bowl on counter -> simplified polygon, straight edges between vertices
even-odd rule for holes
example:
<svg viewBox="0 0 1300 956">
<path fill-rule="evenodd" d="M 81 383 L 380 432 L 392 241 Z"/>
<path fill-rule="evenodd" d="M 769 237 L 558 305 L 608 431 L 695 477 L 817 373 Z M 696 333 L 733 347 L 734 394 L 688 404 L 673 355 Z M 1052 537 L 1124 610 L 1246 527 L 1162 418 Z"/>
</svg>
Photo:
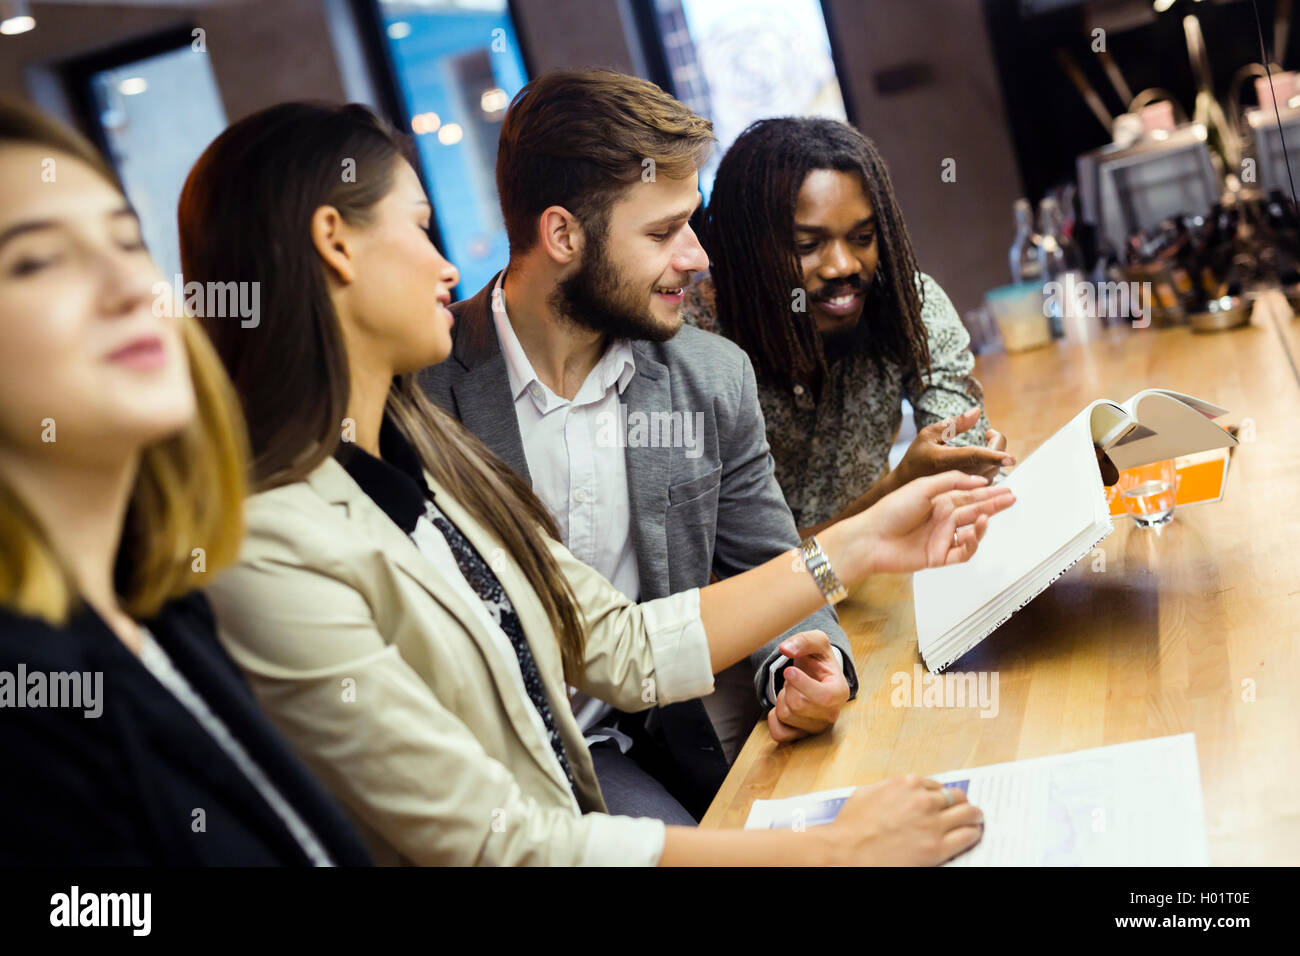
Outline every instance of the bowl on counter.
<svg viewBox="0 0 1300 956">
<path fill-rule="evenodd" d="M 1202 311 L 1189 312 L 1188 321 L 1193 331 L 1202 332 L 1224 331 L 1249 324 L 1252 304 L 1243 296 L 1224 296 L 1218 299 L 1210 300 Z"/>
</svg>

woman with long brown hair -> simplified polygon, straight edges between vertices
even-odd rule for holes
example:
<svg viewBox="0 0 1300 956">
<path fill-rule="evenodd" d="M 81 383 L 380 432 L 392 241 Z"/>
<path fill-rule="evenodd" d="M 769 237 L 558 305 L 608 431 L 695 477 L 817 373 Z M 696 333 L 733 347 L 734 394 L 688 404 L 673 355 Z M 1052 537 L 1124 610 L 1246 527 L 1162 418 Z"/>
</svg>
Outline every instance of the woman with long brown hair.
<svg viewBox="0 0 1300 956">
<path fill-rule="evenodd" d="M 980 836 L 979 811 L 932 781 L 903 777 L 858 790 L 834 823 L 816 832 L 706 833 L 649 820 L 607 816 L 586 748 L 564 696 L 566 683 L 627 711 L 710 693 L 713 675 L 876 571 L 904 571 L 968 559 L 993 514 L 1011 505 L 1011 495 L 975 477 L 947 473 L 918 481 L 825 533 L 806 549 L 807 569 L 796 551 L 720 583 L 641 604 L 631 602 L 559 544 L 553 520 L 520 479 L 423 397 L 413 376 L 451 351 L 449 297 L 459 276 L 428 240 L 429 202 L 395 135 L 362 107 L 284 103 L 234 124 L 207 149 L 188 178 L 179 210 L 186 279 L 204 284 L 256 283 L 261 292 L 259 322 L 210 313 L 203 319 L 243 401 L 253 443 L 255 493 L 247 508 L 248 538 L 240 562 L 210 587 L 223 638 L 276 723 L 367 829 L 378 859 L 422 863 L 939 863 L 970 847 Z"/>
<path fill-rule="evenodd" d="M 229 383 L 206 338 L 191 318 L 156 307 L 155 284 L 161 279 L 140 237 L 140 226 L 111 170 L 88 142 L 28 107 L 0 103 L 0 457 L 0 752 L 7 771 L 0 792 L 0 863 L 35 865 L 331 864 L 368 862 L 364 847 L 344 815 L 273 730 L 216 640 L 214 621 L 199 588 L 239 552 L 245 462 L 243 425 Z"/>
</svg>

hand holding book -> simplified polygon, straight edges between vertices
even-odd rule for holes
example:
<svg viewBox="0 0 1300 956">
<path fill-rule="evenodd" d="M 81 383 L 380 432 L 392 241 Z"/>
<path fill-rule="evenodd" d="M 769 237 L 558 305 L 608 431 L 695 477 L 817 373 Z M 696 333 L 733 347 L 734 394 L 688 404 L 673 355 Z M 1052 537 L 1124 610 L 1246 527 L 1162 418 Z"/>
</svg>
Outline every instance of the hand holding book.
<svg viewBox="0 0 1300 956">
<path fill-rule="evenodd" d="M 1104 486 L 1111 487 L 1119 481 L 1119 471 L 1104 450 L 1098 445 L 1094 443 L 1094 447 Z"/>
<path fill-rule="evenodd" d="M 921 429 L 894 470 L 894 486 L 899 487 L 914 479 L 954 469 L 991 479 L 1003 468 L 1013 466 L 1016 460 L 1006 453 L 1006 437 L 992 428 L 988 429 L 986 446 L 953 446 L 946 443 L 969 430 L 979 422 L 981 408 L 974 407 L 956 417 L 933 423 Z"/>
</svg>

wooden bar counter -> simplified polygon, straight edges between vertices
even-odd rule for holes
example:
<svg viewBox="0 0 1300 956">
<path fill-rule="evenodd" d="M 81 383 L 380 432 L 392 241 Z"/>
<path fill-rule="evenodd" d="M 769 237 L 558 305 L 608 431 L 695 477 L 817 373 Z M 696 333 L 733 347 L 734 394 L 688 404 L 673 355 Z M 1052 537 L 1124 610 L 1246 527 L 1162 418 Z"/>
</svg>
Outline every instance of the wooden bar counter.
<svg viewBox="0 0 1300 956">
<path fill-rule="evenodd" d="M 954 666 L 957 671 L 986 671 L 998 675 L 996 716 L 981 717 L 979 708 L 891 706 L 896 681 L 914 681 L 919 664 L 910 576 L 890 575 L 871 580 L 839 606 L 841 620 L 851 639 L 861 688 L 831 732 L 782 746 L 773 743 L 764 722 L 755 727 L 701 826 L 743 827 L 751 801 L 873 781 L 908 772 L 928 774 L 1185 732 L 1196 734 L 1211 859 L 1214 864 L 1300 864 L 1300 431 L 1300 388 L 1286 344 L 1300 342 L 1300 320 L 1278 319 L 1228 332 L 1115 328 L 1087 345 L 1056 345 L 1027 353 L 983 355 L 976 364 L 991 422 L 1008 435 L 1009 450 L 1020 460 L 1095 398 L 1122 400 L 1144 387 L 1167 387 L 1205 398 L 1231 410 L 1218 423 L 1246 426 L 1231 462 L 1224 501 L 1181 508 L 1159 535 L 1122 518 L 1101 546 L 1106 561 L 1086 558 Z"/>
</svg>

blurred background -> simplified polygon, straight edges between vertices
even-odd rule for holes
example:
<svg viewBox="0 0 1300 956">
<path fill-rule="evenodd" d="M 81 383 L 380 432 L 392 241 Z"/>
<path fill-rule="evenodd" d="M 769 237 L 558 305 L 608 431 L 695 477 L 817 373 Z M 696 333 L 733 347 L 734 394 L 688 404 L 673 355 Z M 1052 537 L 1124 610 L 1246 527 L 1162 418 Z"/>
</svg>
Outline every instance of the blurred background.
<svg viewBox="0 0 1300 956">
<path fill-rule="evenodd" d="M 1287 256 L 1295 229 L 1290 183 L 1300 146 L 1300 89 L 1289 72 L 1298 54 L 1289 0 L 1251 0 L 424 0 L 134 0 L 63 2 L 0 0 L 0 93 L 22 97 L 74 123 L 104 147 L 120 172 L 165 274 L 179 273 L 174 206 L 187 170 L 226 123 L 281 100 L 309 98 L 366 102 L 414 136 L 436 215 L 436 239 L 462 272 L 461 297 L 474 293 L 507 259 L 493 176 L 498 125 L 511 98 L 531 75 L 557 67 L 605 66 L 651 78 L 715 123 L 723 150 L 750 121 L 770 115 L 817 114 L 847 119 L 876 141 L 887 162 L 923 268 L 939 281 L 964 316 L 981 307 L 989 290 L 1013 281 L 1042 281 L 1064 273 L 1128 279 L 1156 268 L 1177 301 L 1161 317 L 1171 322 L 1227 295 L 1248 294 L 1261 283 L 1300 280 Z M 717 157 L 700 179 L 706 197 Z"/>
</svg>

